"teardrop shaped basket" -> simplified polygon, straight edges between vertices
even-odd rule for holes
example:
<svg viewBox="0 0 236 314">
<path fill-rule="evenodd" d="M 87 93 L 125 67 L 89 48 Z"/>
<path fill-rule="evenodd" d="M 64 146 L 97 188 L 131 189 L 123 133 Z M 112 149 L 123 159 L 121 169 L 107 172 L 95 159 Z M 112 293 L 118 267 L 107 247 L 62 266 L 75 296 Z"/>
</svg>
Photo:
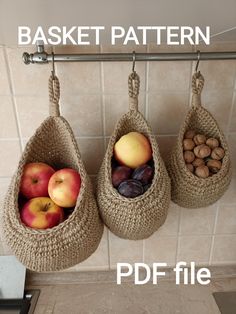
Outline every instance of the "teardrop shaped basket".
<svg viewBox="0 0 236 314">
<path fill-rule="evenodd" d="M 170 200 L 170 181 L 163 161 L 160 155 L 159 149 L 156 140 L 143 116 L 138 110 L 139 77 L 135 71 L 128 77 L 129 89 L 130 109 L 128 113 L 124 114 L 118 122 L 112 135 L 109 141 L 108 147 L 98 177 L 97 194 L 97 198 L 100 212 L 104 222 L 111 231 L 118 236 L 126 239 L 137 240 L 146 238 L 153 234 L 164 222 L 166 218 Z M 134 198 L 127 198 L 119 194 L 117 190 L 113 187 L 111 179 L 112 174 L 111 163 L 114 146 L 121 136 L 122 136 L 132 131 L 136 131 L 145 135 L 149 140 L 152 148 L 155 171 L 151 186 L 144 194 Z"/>
<path fill-rule="evenodd" d="M 18 165 L 18 169 L 13 177 L 5 199 L 3 214 L 3 230 L 6 241 L 17 258 L 28 268 L 34 271 L 55 271 L 64 269 L 72 266 L 88 258 L 97 248 L 103 233 L 103 225 L 100 219 L 91 183 L 83 164 L 74 135 L 68 122 L 60 115 L 59 108 L 59 103 L 60 89 L 58 78 L 51 76 L 49 80 L 50 110 L 51 115 L 42 123 L 28 142 L 23 153 Z M 43 162 L 48 164 L 57 169 L 67 167 L 75 169 L 80 173 L 81 179 L 81 187 L 75 208 L 70 216 L 64 221 L 58 225 L 50 229 L 40 230 L 33 229 L 26 226 L 20 220 L 18 200 L 20 184 L 24 165 L 31 162 Z"/>
<path fill-rule="evenodd" d="M 228 188 L 231 178 L 231 167 L 229 149 L 224 135 L 213 116 L 201 104 L 201 94 L 204 83 L 204 79 L 201 73 L 200 72 L 193 74 L 192 83 L 192 106 L 187 115 L 179 133 L 176 144 L 170 156 L 167 167 L 168 172 L 171 179 L 171 196 L 173 201 L 182 207 L 191 208 L 205 207 L 217 201 L 224 193 Z M 190 129 L 194 130 L 209 137 L 214 137 L 218 139 L 222 147 L 225 151 L 225 155 L 222 162 L 222 166 L 219 172 L 207 178 L 199 178 L 187 169 L 183 156 L 183 141 L 185 132 Z"/>
</svg>

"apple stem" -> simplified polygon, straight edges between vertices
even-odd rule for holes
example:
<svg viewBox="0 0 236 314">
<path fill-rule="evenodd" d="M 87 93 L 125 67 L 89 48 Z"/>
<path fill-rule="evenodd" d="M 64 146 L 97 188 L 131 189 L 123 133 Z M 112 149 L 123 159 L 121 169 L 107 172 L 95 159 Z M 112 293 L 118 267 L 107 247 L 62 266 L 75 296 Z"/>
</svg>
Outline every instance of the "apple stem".
<svg viewBox="0 0 236 314">
<path fill-rule="evenodd" d="M 49 203 L 47 203 L 42 210 L 45 212 L 48 210 L 51 204 Z"/>
</svg>

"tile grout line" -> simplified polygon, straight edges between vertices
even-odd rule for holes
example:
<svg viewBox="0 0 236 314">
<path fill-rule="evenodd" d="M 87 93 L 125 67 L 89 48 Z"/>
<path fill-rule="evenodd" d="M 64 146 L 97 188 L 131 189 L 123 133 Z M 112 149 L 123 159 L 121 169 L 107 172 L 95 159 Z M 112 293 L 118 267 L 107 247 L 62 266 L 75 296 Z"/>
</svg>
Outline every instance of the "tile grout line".
<svg viewBox="0 0 236 314">
<path fill-rule="evenodd" d="M 148 94 L 149 78 L 149 63 L 147 60 L 145 70 L 145 85 L 146 83 L 145 90 L 145 117 L 147 121 L 148 119 L 149 114 L 148 110 L 149 108 L 148 101 Z M 146 52 L 148 52 L 148 45 L 146 48 Z"/>
<path fill-rule="evenodd" d="M 92 140 L 99 139 L 108 139 L 112 136 L 106 135 L 108 136 L 104 136 L 100 135 L 102 136 L 76 136 L 74 137 L 78 140 L 83 139 L 89 139 L 87 140 L 92 139 Z M 161 134 L 153 133 L 154 136 L 161 137 L 175 137 L 179 134 Z M 0 138 L 0 141 L 9 140 L 18 140 L 18 138 Z M 25 141 L 29 139 L 31 137 L 22 137 L 23 142 L 25 139 Z M 235 133 L 236 135 L 236 132 L 231 132 L 230 134 L 234 135 Z"/>
<path fill-rule="evenodd" d="M 142 262 L 145 263 L 145 239 L 143 239 L 142 242 Z"/>
<path fill-rule="evenodd" d="M 111 256 L 110 252 L 111 242 L 110 235 L 110 231 L 107 227 L 107 232 L 108 232 L 107 236 L 108 244 L 107 242 L 108 248 L 108 265 L 110 271 L 112 269 L 111 260 Z"/>
<path fill-rule="evenodd" d="M 178 223 L 177 238 L 176 251 L 175 256 L 176 254 L 175 259 L 177 265 L 179 255 L 180 243 L 180 227 L 182 215 L 182 209 L 181 207 L 179 212 L 178 219 Z"/>
<path fill-rule="evenodd" d="M 226 130 L 227 141 L 229 138 L 230 133 L 231 121 L 232 123 L 232 118 L 234 107 L 234 103 L 236 99 L 236 91 L 233 90 L 232 99 L 232 101 L 229 114 L 228 123 Z M 235 81 L 236 83 L 236 78 Z"/>
<path fill-rule="evenodd" d="M 145 99 L 146 103 L 144 104 L 146 105 L 145 108 L 145 114 L 146 120 L 149 120 L 149 84 L 150 68 L 150 63 L 148 60 L 146 63 L 146 82 Z M 149 49 L 150 51 L 149 45 L 147 45 L 146 52 L 149 53 Z"/>
<path fill-rule="evenodd" d="M 194 72 L 194 63 L 193 61 L 189 61 L 191 62 L 190 69 L 189 87 L 188 90 L 189 95 L 188 96 L 188 108 L 191 108 L 192 102 L 192 76 Z M 196 52 L 197 49 L 195 44 L 193 48 L 192 47 L 193 52 Z"/>
<path fill-rule="evenodd" d="M 8 141 L 19 141 L 19 137 L 15 137 L 17 138 L 0 138 L 0 142 L 3 141 L 1 142 Z"/>
<path fill-rule="evenodd" d="M 11 95 L 12 105 L 13 103 L 14 114 L 16 125 L 18 136 L 19 137 L 18 139 L 20 146 L 21 154 L 23 151 L 24 144 L 23 143 L 21 130 L 19 116 L 18 110 L 16 102 L 13 91 L 13 83 L 12 76 L 11 74 L 9 61 L 6 49 L 4 46 L 3 51 L 4 55 L 4 59 L 6 67 L 8 77 L 8 81 Z"/>
<path fill-rule="evenodd" d="M 104 152 L 105 154 L 106 144 L 106 125 L 105 108 L 105 98 L 104 91 L 105 93 L 104 72 L 104 63 L 102 62 L 100 62 L 100 78 L 101 82 L 100 86 L 101 88 L 101 102 L 102 108 L 101 106 L 102 112 L 102 124 L 103 136 Z M 102 52 L 102 48 L 100 45 L 100 53 Z"/>
<path fill-rule="evenodd" d="M 102 117 L 102 122 L 103 140 L 103 154 L 105 154 L 106 150 L 106 126 L 105 107 L 105 91 L 104 72 L 104 63 L 102 62 L 100 62 L 100 77 L 101 83 L 100 81 L 101 97 L 101 107 L 102 113 L 101 111 Z M 107 241 L 108 259 L 108 268 L 111 269 L 110 247 L 110 232 L 108 228 L 107 229 Z M 99 49 L 100 53 L 102 53 L 102 47 L 100 44 Z"/>
<path fill-rule="evenodd" d="M 219 212 L 220 202 L 218 201 L 217 203 L 216 214 L 215 218 L 213 231 L 212 236 L 210 251 L 209 258 L 208 262 L 210 266 L 212 263 L 213 251 L 215 242 L 215 238 L 216 228 L 218 220 Z"/>
<path fill-rule="evenodd" d="M 193 61 L 191 61 L 191 65 L 190 78 L 189 90 L 188 101 L 188 107 L 191 108 L 192 102 L 192 76 L 194 72 L 194 65 Z"/>
</svg>

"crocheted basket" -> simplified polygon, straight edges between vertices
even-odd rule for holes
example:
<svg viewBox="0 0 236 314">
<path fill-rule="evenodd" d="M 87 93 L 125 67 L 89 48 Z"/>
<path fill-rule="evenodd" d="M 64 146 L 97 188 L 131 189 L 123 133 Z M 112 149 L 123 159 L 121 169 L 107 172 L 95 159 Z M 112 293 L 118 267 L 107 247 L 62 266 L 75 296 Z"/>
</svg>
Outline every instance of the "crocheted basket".
<svg viewBox="0 0 236 314">
<path fill-rule="evenodd" d="M 166 168 L 160 155 L 159 149 L 155 138 L 141 113 L 138 110 L 139 77 L 135 71 L 129 77 L 128 81 L 129 87 L 130 110 L 119 120 L 111 137 L 108 146 L 98 177 L 97 194 L 97 198 L 100 212 L 104 222 L 113 233 L 122 238 L 134 240 L 143 239 L 148 237 L 154 233 L 164 222 L 166 218 L 170 200 L 170 180 L 168 176 Z M 132 131 L 137 131 L 145 135 L 150 141 L 152 148 L 155 171 L 151 187 L 142 195 L 135 198 L 126 198 L 119 194 L 112 184 L 111 177 L 112 174 L 111 163 L 114 145 L 120 137 Z"/>
<path fill-rule="evenodd" d="M 77 144 L 69 124 L 64 118 L 60 116 L 59 107 L 59 82 L 57 78 L 51 76 L 49 80 L 50 108 L 50 117 L 47 118 L 36 131 L 27 144 L 18 165 L 18 169 L 13 177 L 5 199 L 3 214 L 3 230 L 6 241 L 18 259 L 28 268 L 34 271 L 55 271 L 64 269 L 72 266 L 88 258 L 97 248 L 103 233 L 103 225 L 100 219 L 90 180 L 86 172 L 78 149 Z M 77 202 L 73 212 L 65 221 L 50 229 L 40 230 L 33 229 L 26 226 L 20 220 L 18 201 L 20 183 L 24 165 L 30 162 L 44 162 L 57 169 L 68 167 L 75 169 L 80 173 L 81 179 L 81 187 Z"/>
<path fill-rule="evenodd" d="M 168 172 L 171 179 L 171 195 L 174 202 L 183 207 L 192 208 L 205 207 L 217 201 L 225 192 L 231 180 L 231 166 L 228 146 L 225 138 L 216 121 L 213 117 L 201 104 L 201 94 L 204 84 L 204 79 L 200 72 L 193 74 L 192 81 L 192 106 L 187 115 L 179 133 L 176 144 L 170 156 L 167 167 Z M 209 137 L 213 137 L 217 138 L 224 149 L 225 153 L 220 171 L 212 176 L 205 179 L 196 176 L 187 169 L 183 156 L 183 146 L 182 144 L 185 132 L 190 129 L 193 129 L 200 133 L 204 134 Z"/>
</svg>

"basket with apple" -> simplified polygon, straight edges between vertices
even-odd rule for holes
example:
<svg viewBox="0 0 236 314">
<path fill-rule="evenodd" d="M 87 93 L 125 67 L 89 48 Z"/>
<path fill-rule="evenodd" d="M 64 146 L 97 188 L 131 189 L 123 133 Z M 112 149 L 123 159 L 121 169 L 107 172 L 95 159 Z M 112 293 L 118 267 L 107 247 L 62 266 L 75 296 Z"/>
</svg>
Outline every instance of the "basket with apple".
<svg viewBox="0 0 236 314">
<path fill-rule="evenodd" d="M 157 230 L 164 222 L 166 218 L 170 200 L 170 181 L 155 138 L 142 114 L 138 111 L 139 77 L 137 73 L 133 72 L 128 78 L 130 111 L 124 114 L 118 122 L 110 139 L 106 153 L 98 176 L 97 197 L 100 212 L 104 222 L 112 232 L 122 238 L 130 239 L 134 240 L 147 238 Z"/>
<path fill-rule="evenodd" d="M 35 271 L 53 271 L 65 269 L 79 263 L 89 257 L 98 247 L 103 231 L 103 225 L 99 215 L 98 210 L 91 183 L 86 171 L 80 155 L 76 140 L 69 124 L 60 114 L 59 107 L 59 82 L 56 76 L 49 78 L 50 116 L 42 123 L 28 142 L 20 159 L 16 172 L 11 181 L 5 200 L 3 212 L 3 230 L 6 241 L 17 258 L 28 268 Z"/>
</svg>

